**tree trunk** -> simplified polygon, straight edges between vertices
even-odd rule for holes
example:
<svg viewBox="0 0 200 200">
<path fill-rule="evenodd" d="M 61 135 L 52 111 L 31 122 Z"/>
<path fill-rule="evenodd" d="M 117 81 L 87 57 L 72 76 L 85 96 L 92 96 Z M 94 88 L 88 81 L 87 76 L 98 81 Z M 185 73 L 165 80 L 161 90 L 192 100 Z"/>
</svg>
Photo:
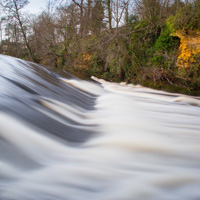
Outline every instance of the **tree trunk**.
<svg viewBox="0 0 200 200">
<path fill-rule="evenodd" d="M 24 38 L 25 44 L 27 48 L 31 61 L 34 61 L 30 46 L 29 46 L 25 31 L 24 30 L 20 17 L 18 10 L 18 8 L 16 4 L 16 2 L 15 2 L 16 16 L 17 19 L 19 23 L 20 27 L 22 33 Z"/>
<path fill-rule="evenodd" d="M 107 4 L 108 14 L 108 18 L 109 28 L 111 31 L 112 27 L 112 15 L 111 4 L 111 0 L 107 0 Z"/>
<path fill-rule="evenodd" d="M 84 12 L 83 7 L 83 0 L 81 0 L 80 4 L 78 3 L 74 0 L 72 0 L 74 3 L 75 4 L 79 7 L 80 11 L 80 20 L 79 18 L 80 27 L 79 32 L 81 36 L 83 32 L 83 16 Z"/>
</svg>

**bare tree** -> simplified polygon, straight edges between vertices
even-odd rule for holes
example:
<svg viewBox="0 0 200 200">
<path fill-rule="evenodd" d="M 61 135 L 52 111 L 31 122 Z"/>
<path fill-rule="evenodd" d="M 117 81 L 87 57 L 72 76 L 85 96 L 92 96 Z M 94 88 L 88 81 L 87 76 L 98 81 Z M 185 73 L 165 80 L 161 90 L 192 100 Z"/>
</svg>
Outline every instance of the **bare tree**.
<svg viewBox="0 0 200 200">
<path fill-rule="evenodd" d="M 173 4 L 173 1 L 169 0 L 134 0 L 135 6 L 135 12 L 139 17 L 140 19 L 148 21 L 152 26 L 156 25 L 157 26 L 161 26 L 167 17 L 174 13 L 173 12 L 171 5 Z"/>
<path fill-rule="evenodd" d="M 1 41 L 1 43 L 3 39 L 3 35 L 2 26 L 3 22 L 6 20 L 5 17 L 1 17 L 0 24 L 0 29 Z"/>
<path fill-rule="evenodd" d="M 0 2 L 0 6 L 3 7 L 6 12 L 8 12 L 9 19 L 15 19 L 17 23 L 18 23 L 23 36 L 24 40 L 26 46 L 31 60 L 34 61 L 30 46 L 28 41 L 25 29 L 24 29 L 22 17 L 20 10 L 26 6 L 29 2 L 28 0 L 3 0 Z"/>
<path fill-rule="evenodd" d="M 109 30 L 113 29 L 112 28 L 112 0 L 105 0 L 105 5 L 107 16 L 107 18 L 108 20 L 107 19 Z"/>
<path fill-rule="evenodd" d="M 83 30 L 83 23 L 84 9 L 84 0 L 76 1 L 78 0 L 72 0 L 73 3 L 77 6 L 78 6 L 79 10 L 80 8 L 80 14 L 79 23 L 80 29 L 79 27 L 80 31 L 80 34 L 82 34 Z"/>
<path fill-rule="evenodd" d="M 120 25 L 122 25 L 123 22 L 121 21 L 124 19 L 123 15 L 124 17 L 125 13 L 128 9 L 129 0 L 115 0 L 117 1 L 113 2 L 113 13 L 112 11 L 114 21 L 115 23 L 116 29 L 118 33 L 118 29 Z"/>
</svg>

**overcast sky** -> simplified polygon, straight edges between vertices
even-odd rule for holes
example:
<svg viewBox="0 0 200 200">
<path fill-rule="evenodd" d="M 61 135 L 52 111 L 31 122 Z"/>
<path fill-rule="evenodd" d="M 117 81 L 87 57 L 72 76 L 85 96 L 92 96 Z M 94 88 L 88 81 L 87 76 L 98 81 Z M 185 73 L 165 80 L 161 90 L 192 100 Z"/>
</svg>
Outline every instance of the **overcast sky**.
<svg viewBox="0 0 200 200">
<path fill-rule="evenodd" d="M 40 13 L 47 4 L 48 0 L 28 0 L 31 2 L 22 10 L 27 11 L 31 13 L 36 14 Z"/>
</svg>

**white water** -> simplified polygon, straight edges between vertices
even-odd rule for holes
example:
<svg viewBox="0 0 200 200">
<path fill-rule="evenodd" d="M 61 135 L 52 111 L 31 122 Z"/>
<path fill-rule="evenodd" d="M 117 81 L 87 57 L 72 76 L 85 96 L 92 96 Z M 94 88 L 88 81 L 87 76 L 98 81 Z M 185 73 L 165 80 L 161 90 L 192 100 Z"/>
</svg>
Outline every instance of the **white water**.
<svg viewBox="0 0 200 200">
<path fill-rule="evenodd" d="M 199 98 L 195 98 L 177 94 L 172 94 L 132 85 L 110 83 L 93 77 L 99 84 L 91 82 L 61 77 L 55 78 L 41 67 L 38 73 L 39 66 L 33 66 L 28 63 L 10 57 L 0 56 L 0 75 L 24 84 L 39 94 L 29 94 L 21 88 L 19 92 L 16 85 L 2 83 L 0 90 L 1 97 L 0 102 L 0 200 L 86 200 L 90 199 L 99 200 L 200 200 L 200 107 Z M 54 88 L 56 82 L 59 82 L 59 88 Z M 43 80 L 45 76 L 49 76 L 49 80 Z M 48 86 L 49 81 L 55 83 Z M 22 106 L 17 100 L 23 102 Z M 60 132 L 65 135 L 60 137 Z M 78 142 L 79 138 L 85 139 Z M 71 136 L 75 141 L 71 142 Z M 33 84 L 33 80 L 38 81 Z M 44 72 L 43 76 L 39 75 Z"/>
</svg>

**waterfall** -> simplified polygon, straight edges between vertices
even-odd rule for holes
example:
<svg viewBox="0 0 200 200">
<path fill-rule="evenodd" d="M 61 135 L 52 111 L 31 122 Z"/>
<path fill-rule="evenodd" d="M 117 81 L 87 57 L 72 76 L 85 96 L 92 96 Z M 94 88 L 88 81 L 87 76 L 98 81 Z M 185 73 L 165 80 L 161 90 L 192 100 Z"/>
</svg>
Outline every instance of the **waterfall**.
<svg viewBox="0 0 200 200">
<path fill-rule="evenodd" d="M 137 85 L 122 83 L 113 83 L 93 77 L 89 80 L 81 80 L 69 74 L 62 76 L 48 70 L 40 65 L 7 56 L 0 55 L 0 196 L 0 200 L 87 200 L 91 199 L 98 200 L 196 200 L 200 198 L 200 98 L 154 90 Z"/>
</svg>

